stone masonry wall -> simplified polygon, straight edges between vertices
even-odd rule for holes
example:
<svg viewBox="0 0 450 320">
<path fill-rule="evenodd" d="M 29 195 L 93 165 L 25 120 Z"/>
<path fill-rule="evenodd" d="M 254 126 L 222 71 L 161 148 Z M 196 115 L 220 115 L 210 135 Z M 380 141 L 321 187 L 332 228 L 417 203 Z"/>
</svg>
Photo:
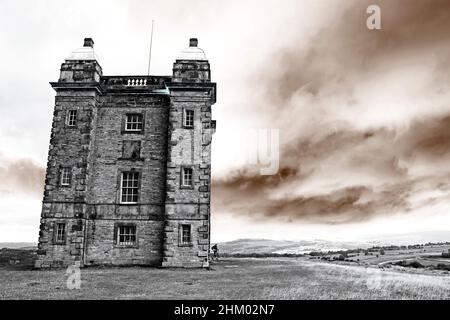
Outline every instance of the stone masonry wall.
<svg viewBox="0 0 450 320">
<path fill-rule="evenodd" d="M 162 247 L 165 194 L 166 160 L 167 156 L 167 130 L 169 98 L 163 95 L 135 94 L 105 94 L 98 109 L 98 115 L 96 123 L 95 141 L 92 153 L 92 168 L 90 177 L 88 199 L 91 206 L 86 237 L 87 246 L 85 264 L 120 264 L 130 265 L 135 264 L 160 265 L 162 258 Z M 120 205 L 120 180 L 121 172 L 135 170 L 140 173 L 139 203 L 135 205 Z M 138 243 L 134 248 L 116 246 L 114 235 L 117 224 L 122 222 L 137 225 Z M 124 133 L 125 117 L 127 113 L 138 113 L 143 115 L 144 121 L 144 129 L 142 133 Z M 124 141 L 140 141 L 141 149 L 139 158 L 132 160 L 123 158 Z"/>
<path fill-rule="evenodd" d="M 167 166 L 166 207 L 166 223 L 164 231 L 164 253 L 163 266 L 170 267 L 198 267 L 207 266 L 210 242 L 209 234 L 210 226 L 210 187 L 211 173 L 210 169 L 211 153 L 210 144 L 213 130 L 211 126 L 211 105 L 213 101 L 213 90 L 206 88 L 202 90 L 171 90 L 171 99 L 169 135 L 169 149 Z M 181 186 L 181 178 L 182 170 L 185 166 L 193 168 L 193 188 L 185 188 Z M 180 227 L 184 224 L 191 225 L 192 242 L 188 245 L 180 243 L 181 232 Z M 185 109 L 194 110 L 194 128 L 183 128 L 183 113 Z"/>
<path fill-rule="evenodd" d="M 160 220 L 149 220 L 123 219 L 119 221 L 106 219 L 89 220 L 88 224 L 87 233 L 88 244 L 86 252 L 86 265 L 139 265 L 160 266 L 162 259 L 162 245 L 161 241 L 164 221 Z M 117 223 L 132 223 L 137 225 L 137 245 L 128 247 L 118 246 L 116 242 L 114 229 Z"/>
<path fill-rule="evenodd" d="M 91 132 L 93 124 L 93 111 L 97 103 L 98 97 L 96 90 L 66 90 L 58 92 L 56 97 L 49 151 L 39 237 L 38 254 L 35 267 L 57 267 L 70 264 L 78 261 L 82 264 L 82 255 L 84 243 L 83 229 L 85 221 L 88 158 L 91 141 Z M 67 238 L 65 244 L 53 246 L 54 228 L 56 222 L 66 222 Z M 60 186 L 60 174 L 62 166 L 70 166 L 72 170 L 72 176 L 70 186 Z M 77 124 L 74 128 L 67 125 L 67 114 L 70 109 L 77 109 Z"/>
</svg>

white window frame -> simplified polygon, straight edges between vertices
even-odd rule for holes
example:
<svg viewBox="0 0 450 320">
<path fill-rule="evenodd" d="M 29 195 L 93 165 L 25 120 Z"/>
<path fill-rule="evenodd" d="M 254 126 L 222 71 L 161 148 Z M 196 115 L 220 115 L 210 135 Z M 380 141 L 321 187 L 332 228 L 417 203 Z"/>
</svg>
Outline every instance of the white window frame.
<svg viewBox="0 0 450 320">
<path fill-rule="evenodd" d="M 135 246 L 137 243 L 137 227 L 134 225 L 118 225 L 117 228 L 117 235 L 116 244 L 120 246 Z M 123 237 L 125 241 L 121 241 L 121 237 Z M 134 239 L 134 241 L 130 240 Z M 122 233 L 120 232 L 123 231 Z"/>
<path fill-rule="evenodd" d="M 55 238 L 55 242 L 58 243 L 65 243 L 66 239 L 66 224 L 64 223 L 56 223 Z M 59 227 L 62 226 L 62 228 Z"/>
<path fill-rule="evenodd" d="M 195 111 L 191 109 L 184 109 L 183 122 L 183 126 L 187 128 L 192 128 L 194 127 Z M 188 119 L 188 114 L 192 115 L 191 116 L 190 115 Z M 188 122 L 189 120 L 189 124 Z"/>
<path fill-rule="evenodd" d="M 127 132 L 142 132 L 143 130 L 144 122 L 144 118 L 142 114 L 136 113 L 129 113 L 131 114 L 126 114 L 125 119 L 125 126 L 124 130 Z M 130 117 L 131 119 L 128 118 Z M 140 124 L 140 129 L 139 127 Z"/>
<path fill-rule="evenodd" d="M 70 109 L 69 111 L 68 109 L 67 119 L 67 123 L 66 121 L 67 126 L 71 127 L 75 127 L 77 124 L 77 120 L 78 110 L 76 109 Z"/>
<path fill-rule="evenodd" d="M 70 167 L 61 167 L 60 180 L 60 185 L 63 186 L 69 186 L 71 185 L 72 173 L 72 168 Z"/>
<path fill-rule="evenodd" d="M 192 187 L 193 185 L 193 177 L 194 173 L 193 172 L 193 168 L 191 167 L 184 167 L 182 168 L 181 177 L 181 183 L 182 187 Z M 190 171 L 190 183 L 188 184 L 186 184 L 186 171 Z"/>
<path fill-rule="evenodd" d="M 123 204 L 137 204 L 139 200 L 139 183 L 140 173 L 131 171 L 132 172 L 126 171 L 128 172 L 121 172 L 120 189 L 120 203 Z M 123 200 L 124 192 L 123 194 L 124 188 L 134 190 L 132 189 L 136 189 L 136 201 L 124 201 Z M 124 187 L 124 175 L 129 175 L 131 174 L 136 175 L 138 179 L 135 179 L 127 180 L 127 185 L 128 186 Z M 134 193 L 128 194 L 129 193 L 125 194 L 126 200 L 128 200 L 129 196 L 133 197 Z M 131 183 L 136 182 L 136 186 L 129 186 L 130 182 L 131 180 Z"/>
<path fill-rule="evenodd" d="M 187 245 L 191 244 L 192 240 L 192 228 L 190 224 L 181 224 L 181 244 L 183 245 Z M 188 230 L 188 236 L 189 234 L 188 241 L 185 241 L 185 230 Z"/>
</svg>

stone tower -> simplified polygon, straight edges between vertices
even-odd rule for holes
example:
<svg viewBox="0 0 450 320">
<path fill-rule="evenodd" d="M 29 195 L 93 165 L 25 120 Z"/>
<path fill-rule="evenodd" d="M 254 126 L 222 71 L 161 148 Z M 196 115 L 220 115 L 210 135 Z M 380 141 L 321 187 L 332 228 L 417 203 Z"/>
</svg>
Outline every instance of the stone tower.
<svg viewBox="0 0 450 320">
<path fill-rule="evenodd" d="M 215 123 L 211 118 L 211 106 L 215 103 L 216 95 L 216 86 L 211 81 L 209 63 L 202 49 L 197 47 L 197 39 L 190 39 L 190 46 L 179 55 L 174 63 L 172 81 L 168 86 L 171 93 L 171 99 L 169 119 L 166 201 L 165 209 L 166 215 L 166 222 L 164 230 L 164 257 L 163 266 L 184 266 L 197 265 L 200 257 L 207 265 L 210 241 L 210 192 L 211 170 L 211 138 L 215 128 Z M 191 243 L 182 244 L 183 232 L 191 232 L 194 236 Z M 183 185 L 183 181 L 191 174 L 192 184 Z M 192 227 L 191 231 L 185 230 Z"/>
<path fill-rule="evenodd" d="M 76 264 L 81 266 L 96 265 L 145 265 L 175 267 L 207 267 L 210 237 L 211 137 L 215 130 L 215 122 L 211 118 L 211 106 L 215 103 L 216 85 L 211 82 L 210 67 L 203 50 L 197 47 L 197 39 L 191 39 L 189 47 L 181 52 L 173 65 L 173 76 L 104 76 L 94 49 L 94 40 L 86 37 L 83 47 L 72 52 L 62 65 L 59 80 L 51 83 L 56 93 L 39 236 L 38 256 L 35 264 L 37 268 L 61 267 Z"/>
</svg>

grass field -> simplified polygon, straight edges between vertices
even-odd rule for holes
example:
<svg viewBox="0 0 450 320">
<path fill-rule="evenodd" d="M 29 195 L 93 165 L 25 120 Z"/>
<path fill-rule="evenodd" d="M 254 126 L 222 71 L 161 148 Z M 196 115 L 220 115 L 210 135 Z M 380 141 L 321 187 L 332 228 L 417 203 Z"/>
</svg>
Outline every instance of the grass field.
<svg viewBox="0 0 450 320">
<path fill-rule="evenodd" d="M 297 258 L 282 258 L 246 259 L 228 258 L 212 265 L 211 270 L 189 269 L 121 268 L 87 268 L 81 270 L 81 289 L 69 290 L 66 285 L 68 277 L 65 270 L 38 271 L 22 270 L 10 266 L 0 267 L 0 299 L 7 299 L 450 299 L 450 277 L 444 273 L 422 274 L 411 271 L 386 270 L 370 267 L 343 265 Z"/>
</svg>

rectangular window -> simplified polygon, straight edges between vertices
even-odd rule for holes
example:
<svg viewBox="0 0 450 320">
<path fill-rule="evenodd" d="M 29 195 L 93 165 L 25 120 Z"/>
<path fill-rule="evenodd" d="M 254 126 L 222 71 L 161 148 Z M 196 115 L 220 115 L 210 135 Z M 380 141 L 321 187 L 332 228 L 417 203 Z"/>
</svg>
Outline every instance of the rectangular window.
<svg viewBox="0 0 450 320">
<path fill-rule="evenodd" d="M 184 112 L 184 127 L 191 128 L 194 126 L 194 110 L 189 110 L 185 109 Z"/>
<path fill-rule="evenodd" d="M 70 126 L 76 126 L 77 122 L 77 110 L 69 110 L 68 112 L 67 121 L 67 125 Z"/>
<path fill-rule="evenodd" d="M 138 201 L 138 193 L 139 177 L 139 173 L 137 172 L 124 172 L 122 173 L 121 184 L 121 203 L 130 204 L 136 204 Z"/>
<path fill-rule="evenodd" d="M 65 223 L 57 223 L 56 226 L 55 235 L 55 239 L 56 243 L 65 243 L 66 238 L 65 229 Z"/>
<path fill-rule="evenodd" d="M 182 225 L 182 244 L 190 244 L 191 242 L 191 225 Z"/>
<path fill-rule="evenodd" d="M 126 115 L 125 126 L 125 131 L 130 132 L 141 132 L 143 129 L 143 115 L 141 114 L 128 114 Z"/>
<path fill-rule="evenodd" d="M 61 168 L 60 177 L 60 185 L 63 186 L 70 186 L 71 182 L 72 170 L 70 167 L 63 167 Z"/>
<path fill-rule="evenodd" d="M 125 159 L 140 159 L 140 155 L 141 143 L 140 141 L 124 141 L 123 144 L 123 153 L 122 158 Z"/>
<path fill-rule="evenodd" d="M 182 171 L 182 186 L 185 187 L 192 187 L 193 179 L 193 169 L 191 168 L 183 168 Z"/>
<path fill-rule="evenodd" d="M 131 246 L 136 244 L 136 226 L 118 226 L 117 235 L 117 243 L 118 245 Z"/>
</svg>

